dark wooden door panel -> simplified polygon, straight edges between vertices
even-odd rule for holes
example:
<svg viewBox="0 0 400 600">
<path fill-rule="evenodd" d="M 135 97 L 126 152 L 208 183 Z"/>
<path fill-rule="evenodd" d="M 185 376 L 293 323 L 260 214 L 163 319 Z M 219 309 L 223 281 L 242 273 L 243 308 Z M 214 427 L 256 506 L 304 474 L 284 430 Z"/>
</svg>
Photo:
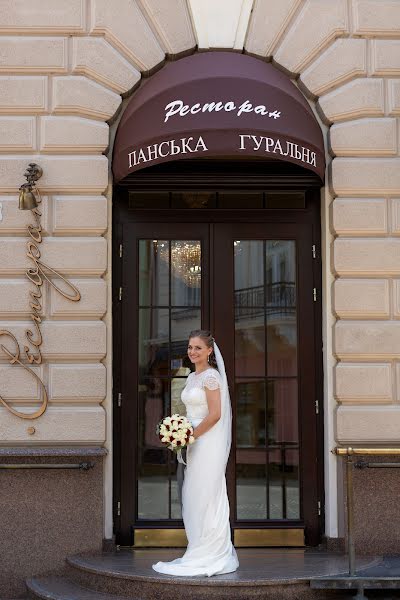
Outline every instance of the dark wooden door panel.
<svg viewBox="0 0 400 600">
<path fill-rule="evenodd" d="M 228 486 L 231 506 L 231 517 L 235 526 L 240 526 L 240 522 L 236 521 L 234 510 L 237 503 L 235 479 L 237 411 L 235 409 L 235 372 L 234 277 L 233 245 L 240 240 L 293 240 L 296 246 L 296 294 L 297 298 L 298 382 L 300 473 L 301 489 L 300 498 L 301 517 L 298 521 L 305 526 L 307 543 L 317 543 L 319 533 L 318 512 L 317 459 L 315 399 L 317 399 L 316 362 L 314 328 L 314 287 L 312 257 L 312 226 L 308 224 L 238 224 L 231 223 L 214 225 L 214 293 L 211 300 L 214 335 L 219 342 L 224 355 L 229 379 L 233 409 L 233 443 L 227 473 Z M 295 520 L 286 519 L 279 522 L 280 525 L 289 524 L 295 525 Z M 262 522 L 254 518 L 254 526 L 263 527 Z"/>
</svg>

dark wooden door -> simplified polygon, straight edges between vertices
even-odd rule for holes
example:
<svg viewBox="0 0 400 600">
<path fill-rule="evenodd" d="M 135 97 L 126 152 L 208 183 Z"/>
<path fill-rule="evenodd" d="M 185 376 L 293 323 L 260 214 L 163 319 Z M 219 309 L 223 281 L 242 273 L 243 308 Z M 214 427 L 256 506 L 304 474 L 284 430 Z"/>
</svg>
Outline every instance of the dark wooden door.
<svg viewBox="0 0 400 600">
<path fill-rule="evenodd" d="M 206 211 L 193 213 L 162 211 L 163 215 L 140 211 L 121 225 L 122 257 L 120 316 L 120 384 L 122 401 L 117 402 L 119 471 L 116 511 L 117 542 L 123 545 L 133 545 L 135 530 L 164 531 L 182 529 L 176 461 L 172 453 L 162 448 L 155 434 L 155 425 L 164 415 L 181 411 L 180 393 L 191 366 L 186 356 L 187 336 L 190 330 L 200 327 L 211 329 L 225 358 L 233 412 L 233 441 L 227 472 L 232 527 L 237 545 L 246 545 L 253 532 L 303 532 L 306 545 L 320 543 L 322 522 L 322 429 L 320 397 L 321 354 L 318 244 L 313 212 L 254 211 L 248 221 L 231 211 L 231 222 L 227 222 L 227 216 Z"/>
<path fill-rule="evenodd" d="M 306 544 L 316 544 L 319 538 L 319 511 L 317 423 L 318 401 L 318 357 L 315 352 L 314 308 L 316 301 L 313 264 L 313 235 L 311 223 L 280 223 L 238 224 L 232 223 L 214 225 L 214 280 L 212 300 L 212 328 L 225 357 L 230 386 L 233 411 L 233 442 L 228 468 L 228 483 L 233 527 L 238 530 L 237 539 L 242 539 L 243 530 L 270 528 L 294 529 L 304 527 Z"/>
<path fill-rule="evenodd" d="M 134 530 L 146 528 L 181 527 L 182 523 L 178 491 L 176 457 L 161 445 L 155 432 L 158 421 L 164 416 L 183 410 L 176 404 L 180 399 L 180 391 L 190 369 L 185 359 L 188 328 L 194 328 L 209 320 L 209 279 L 202 274 L 208 272 L 209 226 L 203 223 L 136 223 L 123 223 L 122 230 L 123 248 L 122 353 L 121 374 L 122 400 L 120 409 L 121 419 L 121 471 L 120 542 L 127 546 L 134 542 Z M 195 266 L 198 257 L 201 273 L 182 273 L 181 264 Z M 190 282 L 185 279 L 186 275 L 195 279 Z"/>
</svg>

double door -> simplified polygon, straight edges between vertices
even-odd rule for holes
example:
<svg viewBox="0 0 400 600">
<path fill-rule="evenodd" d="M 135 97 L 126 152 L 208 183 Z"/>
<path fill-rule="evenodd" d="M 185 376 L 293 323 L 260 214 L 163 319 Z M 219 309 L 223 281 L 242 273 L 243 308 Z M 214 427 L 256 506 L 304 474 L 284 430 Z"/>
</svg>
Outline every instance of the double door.
<svg viewBox="0 0 400 600">
<path fill-rule="evenodd" d="M 188 374 L 193 367 L 186 356 L 189 331 L 202 328 L 211 330 L 223 354 L 230 388 L 233 417 L 232 446 L 226 474 L 231 513 L 232 534 L 235 545 L 314 545 L 320 541 L 321 527 L 320 427 L 319 382 L 320 347 L 318 339 L 318 305 L 313 224 L 308 222 L 213 222 L 190 220 L 178 222 L 140 221 L 138 216 L 135 221 L 122 224 L 121 377 L 122 400 L 117 409 L 119 417 L 120 470 L 117 529 L 118 543 L 126 545 L 185 545 L 179 490 L 180 480 L 175 456 L 163 447 L 156 434 L 156 425 L 164 415 L 186 410 L 180 396 Z"/>
</svg>

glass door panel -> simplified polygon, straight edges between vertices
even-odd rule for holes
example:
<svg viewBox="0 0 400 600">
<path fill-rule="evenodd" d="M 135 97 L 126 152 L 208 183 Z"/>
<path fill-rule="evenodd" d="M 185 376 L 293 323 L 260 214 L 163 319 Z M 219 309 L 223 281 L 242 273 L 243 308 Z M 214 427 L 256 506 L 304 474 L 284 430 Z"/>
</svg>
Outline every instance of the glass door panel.
<svg viewBox="0 0 400 600">
<path fill-rule="evenodd" d="M 294 240 L 235 240 L 233 244 L 234 270 L 235 342 L 236 453 L 236 520 L 300 519 L 298 454 L 299 448 L 299 422 L 297 376 L 296 244 Z"/>
<path fill-rule="evenodd" d="M 139 275 L 138 298 L 138 365 L 139 369 L 138 394 L 138 414 L 137 515 L 137 522 L 173 519 L 181 519 L 181 506 L 178 492 L 176 457 L 161 444 L 155 430 L 160 419 L 175 412 L 186 412 L 179 396 L 191 367 L 186 355 L 188 331 L 201 327 L 201 266 L 202 260 L 200 240 L 156 240 L 140 239 L 138 246 Z"/>
</svg>

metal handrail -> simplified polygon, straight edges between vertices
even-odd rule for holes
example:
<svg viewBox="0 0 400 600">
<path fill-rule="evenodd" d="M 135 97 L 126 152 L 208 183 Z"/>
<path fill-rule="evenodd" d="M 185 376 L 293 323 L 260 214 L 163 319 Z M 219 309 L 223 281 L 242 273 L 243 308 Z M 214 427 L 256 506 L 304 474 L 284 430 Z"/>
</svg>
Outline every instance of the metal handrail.
<svg viewBox="0 0 400 600">
<path fill-rule="evenodd" d="M 353 478 L 353 468 L 400 468 L 400 463 L 388 463 L 368 462 L 360 461 L 357 463 L 354 462 L 354 456 L 362 456 L 369 455 L 380 456 L 391 455 L 400 456 L 400 448 L 354 448 L 350 447 L 344 448 L 337 447 L 332 450 L 335 455 L 346 457 L 347 507 L 348 552 L 349 562 L 349 576 L 355 576 L 355 552 L 354 529 L 354 501 Z"/>
<path fill-rule="evenodd" d="M 332 454 L 336 454 L 341 456 L 350 454 L 353 455 L 400 455 L 400 448 L 354 448 L 350 447 L 346 448 L 341 447 L 337 447 L 332 450 Z"/>
<path fill-rule="evenodd" d="M 0 469 L 77 469 L 81 470 L 86 471 L 94 467 L 96 463 L 90 462 L 83 462 L 81 463 L 62 463 L 58 464 L 54 463 L 33 464 L 27 463 L 22 463 L 0 464 Z"/>
</svg>

